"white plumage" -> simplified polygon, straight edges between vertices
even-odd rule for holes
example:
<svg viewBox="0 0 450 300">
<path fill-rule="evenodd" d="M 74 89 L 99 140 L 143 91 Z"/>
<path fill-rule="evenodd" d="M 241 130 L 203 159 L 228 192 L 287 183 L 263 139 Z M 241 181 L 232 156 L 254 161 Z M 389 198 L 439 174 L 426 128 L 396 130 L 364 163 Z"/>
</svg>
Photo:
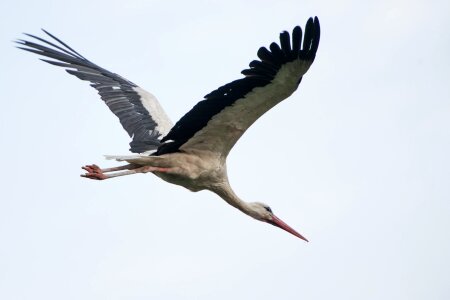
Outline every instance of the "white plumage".
<svg viewBox="0 0 450 300">
<path fill-rule="evenodd" d="M 157 99 L 154 95 L 139 87 L 134 87 L 133 89 L 139 96 L 145 109 L 146 109 L 155 121 L 156 125 L 155 129 L 163 136 L 167 135 L 172 127 L 173 127 L 173 123 L 167 115 Z"/>
<path fill-rule="evenodd" d="M 281 32 L 279 45 L 273 42 L 268 49 L 261 47 L 258 52 L 259 60 L 255 60 L 250 63 L 250 68 L 242 71 L 245 77 L 227 84 L 210 93 L 174 125 L 172 123 L 155 97 L 132 82 L 92 63 L 59 39 L 45 31 L 57 43 L 48 41 L 36 36 L 28 35 L 44 44 L 19 39 L 20 48 L 50 58 L 43 61 L 63 67 L 71 74 L 89 82 L 99 93 L 102 99 L 117 117 L 131 138 L 130 149 L 136 155 L 120 156 L 106 156 L 106 158 L 124 162 L 128 164 L 113 168 L 102 169 L 95 165 L 87 165 L 82 168 L 87 171 L 82 177 L 100 180 L 132 174 L 151 172 L 164 180 L 184 187 L 192 191 L 209 190 L 223 198 L 226 202 L 252 217 L 279 227 L 306 241 L 304 237 L 274 215 L 269 206 L 259 202 L 243 202 L 232 190 L 227 177 L 226 158 L 233 146 L 248 128 L 261 116 L 296 90 L 303 76 L 314 61 L 320 38 L 320 26 L 317 18 L 310 18 L 306 24 L 304 34 L 298 25 L 292 32 L 292 39 L 288 32 Z"/>
</svg>

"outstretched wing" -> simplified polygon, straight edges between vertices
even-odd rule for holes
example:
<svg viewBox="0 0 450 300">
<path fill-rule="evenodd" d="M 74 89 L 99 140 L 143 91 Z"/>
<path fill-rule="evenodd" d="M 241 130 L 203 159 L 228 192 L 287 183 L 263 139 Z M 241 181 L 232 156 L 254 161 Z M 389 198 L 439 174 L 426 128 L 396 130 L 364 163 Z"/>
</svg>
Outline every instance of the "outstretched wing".
<svg viewBox="0 0 450 300">
<path fill-rule="evenodd" d="M 167 134 L 172 126 L 171 122 L 155 97 L 135 84 L 118 75 L 96 65 L 85 58 L 62 41 L 46 31 L 42 30 L 55 41 L 52 42 L 33 35 L 27 34 L 26 35 L 42 43 L 37 43 L 25 40 L 19 40 L 16 42 L 22 45 L 18 48 L 44 56 L 53 60 L 40 59 L 48 63 L 65 68 L 68 73 L 74 75 L 82 80 L 89 81 L 98 92 L 111 111 L 118 117 L 123 127 L 132 139 L 130 143 L 130 151 L 136 153 L 142 153 L 148 151 L 157 149 L 161 144 L 161 138 Z"/>
<path fill-rule="evenodd" d="M 269 50 L 263 47 L 259 49 L 257 54 L 260 60 L 255 60 L 250 63 L 250 68 L 242 71 L 245 77 L 227 84 L 205 96 L 205 100 L 200 102 L 178 121 L 168 134 L 160 141 L 165 142 L 158 150 L 157 154 L 162 154 L 180 150 L 205 150 L 215 152 L 225 157 L 237 141 L 247 129 L 262 115 L 274 106 L 292 94 L 297 88 L 302 78 L 313 62 L 318 48 L 320 36 L 320 26 L 317 16 L 314 20 L 310 18 L 306 23 L 304 36 L 302 44 L 302 29 L 298 26 L 293 29 L 292 40 L 288 32 L 281 32 L 280 37 L 280 45 L 272 43 Z"/>
</svg>

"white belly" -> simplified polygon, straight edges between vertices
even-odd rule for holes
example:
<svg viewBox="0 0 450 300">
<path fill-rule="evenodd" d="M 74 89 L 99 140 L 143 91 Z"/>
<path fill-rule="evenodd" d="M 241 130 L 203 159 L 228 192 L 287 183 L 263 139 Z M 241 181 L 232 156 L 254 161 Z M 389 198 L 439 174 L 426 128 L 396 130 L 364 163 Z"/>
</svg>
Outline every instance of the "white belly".
<svg viewBox="0 0 450 300">
<path fill-rule="evenodd" d="M 155 175 L 170 183 L 182 186 L 191 191 L 196 192 L 207 189 L 209 190 L 218 184 L 228 180 L 227 178 L 225 162 L 210 155 L 203 153 L 187 154 L 189 153 L 174 153 L 170 154 L 160 156 L 165 157 L 170 160 L 173 167 L 169 167 L 170 172 L 154 172 Z"/>
</svg>

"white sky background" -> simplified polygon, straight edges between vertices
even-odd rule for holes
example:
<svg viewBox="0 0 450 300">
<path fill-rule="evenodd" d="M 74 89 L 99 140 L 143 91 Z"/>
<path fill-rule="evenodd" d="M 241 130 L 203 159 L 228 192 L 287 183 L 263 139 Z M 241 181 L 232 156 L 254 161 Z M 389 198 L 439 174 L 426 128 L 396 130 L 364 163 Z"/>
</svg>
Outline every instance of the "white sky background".
<svg viewBox="0 0 450 300">
<path fill-rule="evenodd" d="M 0 3 L 1 97 L 0 122 L 2 166 L 0 212 L 0 299 L 340 299 L 450 299 L 450 71 L 450 1 L 208 1 L 76 1 L 1 1 Z M 316 60 L 296 93 L 257 121 L 233 149 L 228 162 L 230 180 L 239 196 L 248 201 L 262 201 L 271 205 L 275 213 L 311 240 L 308 244 L 276 228 L 251 219 L 208 192 L 195 193 L 167 184 L 149 173 L 100 182 L 80 179 L 81 165 L 94 162 L 106 167 L 115 163 L 104 161 L 102 154 L 127 154 L 129 138 L 90 85 L 55 67 L 40 62 L 36 55 L 16 50 L 11 42 L 25 32 L 41 35 L 40 27 L 49 30 L 94 62 L 133 81 L 156 95 L 174 122 L 210 91 L 241 76 L 239 72 L 255 59 L 257 49 L 278 40 L 279 32 L 304 24 L 310 15 L 320 17 L 322 36 Z"/>
</svg>

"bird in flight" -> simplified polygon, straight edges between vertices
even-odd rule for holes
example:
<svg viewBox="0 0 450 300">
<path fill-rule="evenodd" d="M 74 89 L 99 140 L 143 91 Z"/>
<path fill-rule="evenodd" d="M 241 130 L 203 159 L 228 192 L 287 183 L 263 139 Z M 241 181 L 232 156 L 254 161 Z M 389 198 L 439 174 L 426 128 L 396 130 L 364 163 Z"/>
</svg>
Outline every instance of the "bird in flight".
<svg viewBox="0 0 450 300">
<path fill-rule="evenodd" d="M 260 202 L 246 202 L 240 199 L 231 188 L 227 176 L 226 159 L 231 149 L 247 129 L 261 116 L 277 104 L 291 95 L 298 87 L 303 77 L 313 62 L 319 45 L 320 33 L 319 19 L 309 18 L 303 31 L 299 25 L 294 28 L 291 35 L 285 30 L 280 35 L 280 43 L 271 43 L 268 49 L 262 46 L 257 53 L 259 60 L 254 60 L 249 64 L 249 68 L 242 71 L 243 77 L 222 86 L 208 94 L 178 121 L 173 125 L 156 98 L 151 94 L 132 82 L 91 62 L 65 43 L 47 31 L 43 30 L 53 41 L 49 41 L 37 36 L 26 34 L 35 41 L 17 40 L 18 48 L 46 57 L 43 61 L 66 69 L 68 73 L 89 82 L 109 108 L 118 118 L 131 139 L 130 150 L 135 155 L 121 156 L 106 156 L 106 158 L 126 162 L 126 164 L 111 168 L 101 168 L 94 164 L 81 167 L 86 171 L 81 176 L 89 179 L 102 180 L 133 174 L 150 172 L 168 182 L 182 186 L 192 191 L 210 190 L 222 198 L 229 204 L 257 220 L 274 225 L 308 242 L 308 240 L 276 216 L 268 205 Z"/>
</svg>

